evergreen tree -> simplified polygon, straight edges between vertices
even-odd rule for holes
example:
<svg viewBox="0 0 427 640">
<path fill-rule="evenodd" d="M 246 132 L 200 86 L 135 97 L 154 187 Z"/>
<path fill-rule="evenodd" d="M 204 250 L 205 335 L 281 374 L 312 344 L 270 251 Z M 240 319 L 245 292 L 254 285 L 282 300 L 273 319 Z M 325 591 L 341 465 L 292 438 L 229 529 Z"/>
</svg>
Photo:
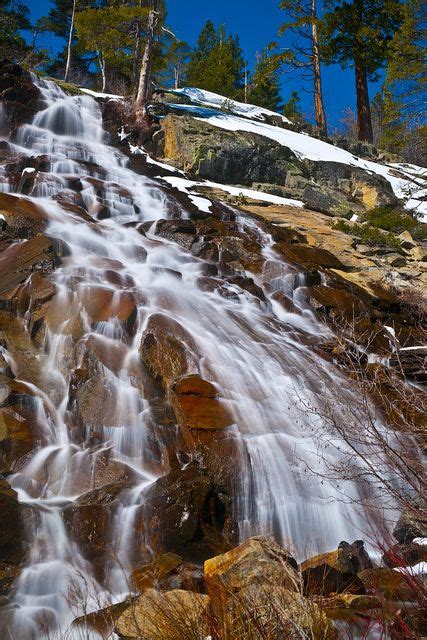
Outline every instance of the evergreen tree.
<svg viewBox="0 0 427 640">
<path fill-rule="evenodd" d="M 399 0 L 353 0 L 349 2 L 344 0 L 329 0 L 328 7 L 329 11 L 325 15 L 322 22 L 322 56 L 327 63 L 340 63 L 343 67 L 354 66 L 357 102 L 358 139 L 362 141 L 373 142 L 373 135 L 368 86 L 368 79 L 376 80 L 378 76 L 378 70 L 386 63 L 389 44 L 400 25 L 402 16 L 402 8 Z"/>
<path fill-rule="evenodd" d="M 297 91 L 292 91 L 289 100 L 285 104 L 283 108 L 283 115 L 287 118 L 292 122 L 297 123 L 301 122 L 304 120 L 300 105 L 300 99 Z"/>
<path fill-rule="evenodd" d="M 323 100 L 323 95 L 321 77 L 320 50 L 319 45 L 317 5 L 316 0 L 281 0 L 280 5 L 286 16 L 286 21 L 279 30 L 279 35 L 295 37 L 290 43 L 290 47 L 286 47 L 285 51 L 277 55 L 284 67 L 285 71 L 303 80 L 309 81 L 313 86 L 314 107 L 316 124 L 321 134 L 326 137 L 327 133 L 327 126 Z"/>
<path fill-rule="evenodd" d="M 207 21 L 200 35 L 195 48 L 190 57 L 186 82 L 188 86 L 193 86 L 220 94 L 233 99 L 243 98 L 244 70 L 244 60 L 238 37 L 227 34 L 223 26 L 216 30 L 211 21 Z"/>
<path fill-rule="evenodd" d="M 3 0 L 0 9 L 0 58 L 7 58 L 19 62 L 23 60 L 30 49 L 21 35 L 21 30 L 30 30 L 31 26 L 29 18 L 29 10 L 27 6 L 14 0 Z"/>
<path fill-rule="evenodd" d="M 270 57 L 265 52 L 258 60 L 252 77 L 248 94 L 248 101 L 253 104 L 275 111 L 281 111 L 282 105 L 280 91 L 278 80 L 278 68 L 275 59 Z"/>
<path fill-rule="evenodd" d="M 400 153 L 410 150 L 412 162 L 425 162 L 425 150 L 427 146 L 425 119 L 426 115 L 425 86 L 426 82 L 424 41 L 425 37 L 423 7 L 421 0 L 409 0 L 403 7 L 403 21 L 401 27 L 395 34 L 388 47 L 388 63 L 383 95 L 383 119 L 384 125 L 382 130 L 381 143 L 384 147 Z"/>
<path fill-rule="evenodd" d="M 148 13 L 145 7 L 123 5 L 118 7 L 116 3 L 111 6 L 107 6 L 99 8 L 91 8 L 75 13 L 75 27 L 78 40 L 78 46 L 81 52 L 92 51 L 96 54 L 98 63 L 102 78 L 102 91 L 105 91 L 113 73 L 130 81 L 132 66 L 134 39 L 132 32 L 132 27 L 136 21 L 146 22 Z"/>
</svg>

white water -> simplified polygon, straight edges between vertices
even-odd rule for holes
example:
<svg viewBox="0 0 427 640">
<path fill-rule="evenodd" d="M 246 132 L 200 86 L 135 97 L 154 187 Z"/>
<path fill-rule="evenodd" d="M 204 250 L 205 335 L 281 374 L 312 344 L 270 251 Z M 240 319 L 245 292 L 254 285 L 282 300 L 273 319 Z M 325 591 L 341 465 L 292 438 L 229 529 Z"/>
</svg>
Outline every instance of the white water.
<svg viewBox="0 0 427 640">
<path fill-rule="evenodd" d="M 241 453 L 236 476 L 235 512 L 242 538 L 255 533 L 274 533 L 282 542 L 292 542 L 300 556 L 336 547 L 341 540 L 362 537 L 366 525 L 357 506 L 349 504 L 334 486 L 307 472 L 307 467 L 323 472 L 315 432 L 319 419 L 300 410 L 301 401 L 313 407 L 329 389 L 351 396 L 347 381 L 300 339 L 301 333 L 318 339 L 327 331 L 299 301 L 298 288 L 304 280 L 271 249 L 272 241 L 253 221 L 242 219 L 240 225 L 256 233 L 263 246 L 274 289 L 286 293 L 300 308 L 300 314 L 287 313 L 276 303 L 263 304 L 235 286 L 236 299 L 200 290 L 196 280 L 203 274 L 204 262 L 172 243 L 155 236 L 153 227 L 145 236 L 124 223 L 166 219 L 173 203 L 158 184 L 130 171 L 125 157 L 105 144 L 99 105 L 90 96 L 68 97 L 52 83 L 42 81 L 41 85 L 47 108 L 36 116 L 32 125 L 22 126 L 14 146 L 29 156 L 47 154 L 50 164 L 50 173 L 37 173 L 32 196 L 50 214 L 49 234 L 66 242 L 72 253 L 55 273 L 59 322 L 46 339 L 41 382 L 32 389 L 37 399 L 40 447 L 25 467 L 10 480 L 21 502 L 30 504 L 36 511 L 27 566 L 17 581 L 13 607 L 8 609 L 12 638 L 35 640 L 43 637 L 43 628 L 65 630 L 74 618 L 86 611 L 123 598 L 128 592 L 128 576 L 134 557 L 135 528 L 146 489 L 166 470 L 161 443 L 151 420 L 140 377 L 138 349 L 148 318 L 159 311 L 179 322 L 192 335 L 202 356 L 199 366 L 202 377 L 216 381 L 236 423 L 228 430 Z M 105 455 L 132 470 L 134 487 L 123 493 L 108 533 L 112 551 L 106 578 L 101 580 L 74 541 L 69 538 L 63 519 L 63 509 L 92 487 L 97 470 Z M 70 367 L 78 366 L 79 356 L 71 366 L 66 354 L 83 354 L 89 337 L 118 357 L 116 367 L 103 368 L 112 408 L 106 424 L 99 426 L 95 445 L 88 434 L 76 428 L 76 418 L 69 404 Z M 132 294 L 138 306 L 135 336 L 130 341 L 115 317 L 93 324 L 86 311 L 88 294 L 94 285 L 112 291 L 117 305 L 123 296 Z M 52 198 L 59 192 L 66 193 L 70 177 L 80 177 L 84 204 L 94 219 L 104 204 L 112 217 L 92 224 L 62 209 Z M 357 501 L 361 489 L 349 480 L 340 490 Z M 73 351 L 70 333 L 78 318 L 81 325 L 79 346 Z M 66 638 L 97 637 L 94 632 L 82 636 L 76 631 Z M 150 531 L 143 531 L 144 544 L 150 546 Z M 337 450 L 331 446 L 331 458 L 336 462 Z M 263 276 L 255 279 L 262 286 Z"/>
</svg>

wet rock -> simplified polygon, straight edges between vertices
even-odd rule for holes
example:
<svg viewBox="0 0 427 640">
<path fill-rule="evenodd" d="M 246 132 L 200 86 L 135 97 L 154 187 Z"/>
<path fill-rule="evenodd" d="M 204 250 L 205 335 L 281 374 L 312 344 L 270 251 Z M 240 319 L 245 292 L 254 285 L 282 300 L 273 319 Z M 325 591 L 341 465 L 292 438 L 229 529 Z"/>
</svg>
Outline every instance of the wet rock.
<svg viewBox="0 0 427 640">
<path fill-rule="evenodd" d="M 156 223 L 156 235 L 174 242 L 185 249 L 189 250 L 195 240 L 197 229 L 193 222 L 185 220 L 161 220 Z"/>
<path fill-rule="evenodd" d="M 177 322 L 171 318 L 162 314 L 156 313 L 150 317 L 142 338 L 139 352 L 142 360 L 156 379 L 160 381 L 165 389 L 177 378 L 194 373 L 198 373 L 198 366 L 199 356 L 197 347 L 189 333 Z"/>
<path fill-rule="evenodd" d="M 311 307 L 317 311 L 327 314 L 333 313 L 333 315 L 343 315 L 352 319 L 360 314 L 363 309 L 363 304 L 357 296 L 347 291 L 326 286 L 314 286 L 301 289 Z"/>
<path fill-rule="evenodd" d="M 147 491 L 144 506 L 144 520 L 152 536 L 152 540 L 158 540 L 159 553 L 165 550 L 173 552 L 193 562 L 203 560 L 212 555 L 213 550 L 218 547 L 229 548 L 237 541 L 237 526 L 232 516 L 231 501 L 224 487 L 199 470 L 195 464 L 189 464 L 184 469 L 172 468 L 170 472 L 155 482 Z"/>
<path fill-rule="evenodd" d="M 146 640 L 181 640 L 185 638 L 209 636 L 212 629 L 209 623 L 211 617 L 209 596 L 180 590 L 161 592 L 148 588 L 143 594 L 134 600 L 129 608 L 124 611 L 117 621 L 114 630 L 120 638 L 133 639 L 137 640 L 142 637 Z"/>
<path fill-rule="evenodd" d="M 427 383 L 427 347 L 420 347 L 410 348 L 400 350 L 398 353 L 390 358 L 390 366 L 395 367 L 399 372 L 403 372 L 405 376 L 420 383 Z"/>
<path fill-rule="evenodd" d="M 1 123 L 1 133 L 5 134 L 9 133 L 18 126 L 26 122 L 30 122 L 39 108 L 41 95 L 39 90 L 33 83 L 30 74 L 19 66 L 7 60 L 2 62 L 2 72 L 0 80 L 0 102 L 2 102 L 5 109 L 4 116 Z"/>
<path fill-rule="evenodd" d="M 34 271 L 48 272 L 53 268 L 54 258 L 53 244 L 52 240 L 42 235 L 38 235 L 28 240 L 11 246 L 0 254 L 0 271 L 2 274 L 2 279 L 0 283 L 0 295 L 10 290 L 25 280 Z"/>
<path fill-rule="evenodd" d="M 2 556 L 5 560 L 5 553 L 4 549 L 11 546 L 15 548 L 19 546 L 22 539 L 23 513 L 23 509 L 19 503 L 17 494 L 10 486 L 4 477 L 0 474 L 0 511 L 1 515 L 0 524 L 0 547 L 2 550 Z"/>
<path fill-rule="evenodd" d="M 356 541 L 352 544 L 342 541 L 335 551 L 318 555 L 303 562 L 300 567 L 303 579 L 305 594 L 326 596 L 334 592 L 345 592 L 360 594 L 364 594 L 364 585 L 358 577 L 358 572 L 373 566 L 366 552 L 362 541 Z"/>
<path fill-rule="evenodd" d="M 47 225 L 48 217 L 44 210 L 31 200 L 18 196 L 7 193 L 0 193 L 0 214 L 3 216 L 8 228 L 8 233 L 15 238 L 29 238 L 43 231 Z"/>
<path fill-rule="evenodd" d="M 420 510 L 419 513 L 413 512 L 407 512 L 401 515 L 393 531 L 393 536 L 397 539 L 399 543 L 410 543 L 416 538 L 427 538 L 427 518 L 424 510 Z"/>
<path fill-rule="evenodd" d="M 92 322 L 98 322 L 105 321 L 116 316 L 119 321 L 132 326 L 136 317 L 136 307 L 134 297 L 131 292 L 121 291 L 116 291 L 102 287 L 91 286 L 82 288 L 82 303 Z"/>
<path fill-rule="evenodd" d="M 193 374 L 179 379 L 172 387 L 171 402 L 178 421 L 182 429 L 202 429 L 213 430 L 222 429 L 232 424 L 233 420 L 225 405 L 218 398 L 218 391 L 214 385 L 198 376 Z"/>
<path fill-rule="evenodd" d="M 28 421 L 24 419 L 21 415 L 14 411 L 13 405 L 8 407 L 0 409 L 0 471 L 5 472 L 10 470 L 14 462 L 31 451 L 34 446 L 34 434 Z"/>
</svg>

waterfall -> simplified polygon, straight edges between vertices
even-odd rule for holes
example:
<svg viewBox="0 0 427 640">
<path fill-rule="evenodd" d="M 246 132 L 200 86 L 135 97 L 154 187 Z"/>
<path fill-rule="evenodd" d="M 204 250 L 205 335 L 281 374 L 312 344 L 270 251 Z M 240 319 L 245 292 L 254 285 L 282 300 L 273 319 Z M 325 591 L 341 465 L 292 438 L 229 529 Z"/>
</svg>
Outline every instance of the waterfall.
<svg viewBox="0 0 427 640">
<path fill-rule="evenodd" d="M 311 344 L 330 335 L 297 293 L 304 278 L 274 250 L 272 239 L 256 222 L 242 215 L 238 221 L 241 230 L 255 235 L 262 246 L 265 264 L 274 276 L 274 290 L 266 291 L 267 301 L 262 304 L 236 285 L 228 298 L 197 286 L 205 271 L 205 261 L 156 234 L 156 223 L 180 208 L 183 219 L 190 217 L 181 205 L 177 205 L 160 181 L 151 180 L 130 170 L 126 156 L 107 144 L 98 103 L 90 96 L 67 96 L 52 82 L 37 79 L 45 104 L 31 124 L 23 125 L 10 143 L 13 149 L 29 157 L 45 156 L 46 169 L 37 173 L 30 197 L 49 215 L 48 235 L 64 242 L 68 253 L 55 271 L 55 320 L 47 331 L 40 357 L 38 383 L 30 382 L 37 407 L 38 448 L 24 466 L 9 479 L 20 500 L 34 511 L 27 534 L 31 542 L 26 566 L 16 582 L 13 602 L 9 609 L 10 638 L 40 639 L 44 629 L 62 633 L 78 615 L 124 599 L 129 593 L 129 575 L 135 553 L 135 538 L 145 494 L 168 469 L 161 439 L 150 418 L 149 403 L 138 377 L 139 347 L 149 319 L 159 313 L 179 323 L 190 334 L 200 354 L 201 376 L 219 385 L 223 402 L 234 419 L 226 434 L 240 454 L 235 483 L 234 509 L 241 539 L 257 533 L 273 534 L 284 543 L 294 543 L 298 555 L 335 548 L 341 540 L 362 536 L 368 525 L 359 505 L 364 488 L 349 479 L 338 490 L 332 482 L 320 480 L 323 465 L 315 435 L 320 417 L 300 407 L 316 407 L 321 396 L 351 398 L 353 391 L 344 375 L 320 357 Z M 93 480 L 106 459 L 123 469 L 128 482 L 108 527 L 107 537 L 112 553 L 107 566 L 100 572 L 69 534 L 63 519 L 79 498 L 94 487 Z M 78 344 L 74 366 L 81 366 L 90 342 L 115 363 L 101 368 L 106 394 L 99 398 L 100 419 L 94 434 L 77 427 L 69 390 L 72 374 L 67 357 L 74 339 Z M 131 337 L 114 315 L 93 320 L 90 310 L 95 295 L 119 309 L 130 297 L 138 308 Z M 62 207 L 56 196 L 66 193 L 78 179 L 82 204 L 92 220 Z M 276 290 L 293 297 L 300 313 L 286 312 L 271 296 Z M 96 632 L 73 631 L 66 638 L 97 638 Z M 339 451 L 330 446 L 331 462 L 339 463 Z M 150 531 L 143 531 L 144 546 L 151 547 Z M 8 191 L 4 176 L 0 175 L 0 190 Z M 262 288 L 264 280 L 258 274 L 253 280 Z M 315 468 L 319 475 L 306 472 Z"/>
</svg>

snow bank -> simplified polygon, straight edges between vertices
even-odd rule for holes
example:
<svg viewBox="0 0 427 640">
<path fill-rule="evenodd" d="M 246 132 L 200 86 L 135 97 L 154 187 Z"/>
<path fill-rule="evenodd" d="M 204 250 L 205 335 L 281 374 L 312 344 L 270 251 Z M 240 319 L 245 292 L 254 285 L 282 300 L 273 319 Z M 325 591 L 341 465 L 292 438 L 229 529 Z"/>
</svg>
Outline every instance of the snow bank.
<svg viewBox="0 0 427 640">
<path fill-rule="evenodd" d="M 285 122 L 291 124 L 291 122 L 284 116 L 276 112 L 250 104 L 234 101 L 215 93 L 200 89 L 188 87 L 169 91 L 172 93 L 185 96 L 196 103 L 210 107 L 221 108 L 224 103 L 227 103 L 227 109 L 233 113 L 257 120 L 263 120 L 267 117 L 275 116 L 280 118 Z"/>
<path fill-rule="evenodd" d="M 83 87 L 79 87 L 80 91 L 89 95 L 96 98 L 113 99 L 119 100 L 123 99 L 123 96 L 119 95 L 103 93 L 96 92 L 92 90 Z"/>
</svg>

